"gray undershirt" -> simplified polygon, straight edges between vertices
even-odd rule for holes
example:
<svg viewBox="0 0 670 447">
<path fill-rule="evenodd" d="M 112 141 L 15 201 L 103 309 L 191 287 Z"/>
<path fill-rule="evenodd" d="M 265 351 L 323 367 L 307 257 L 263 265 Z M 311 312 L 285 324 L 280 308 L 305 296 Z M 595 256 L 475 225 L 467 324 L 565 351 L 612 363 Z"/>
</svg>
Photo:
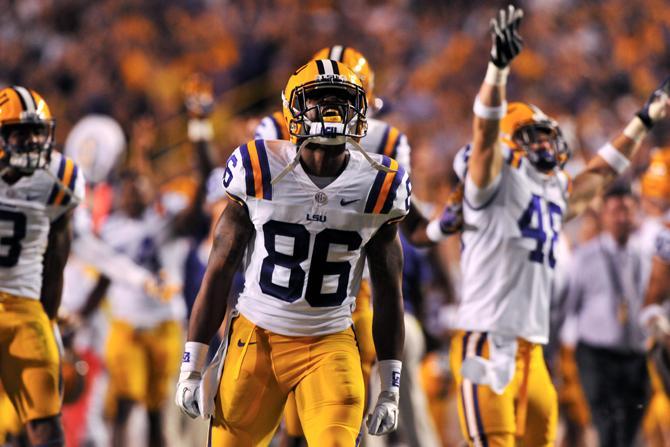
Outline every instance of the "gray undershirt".
<svg viewBox="0 0 670 447">
<path fill-rule="evenodd" d="M 308 175 L 310 179 L 319 189 L 323 189 L 324 188 L 334 181 L 337 177 L 335 176 L 329 177 L 325 177 L 312 175 L 308 173 L 307 175 Z"/>
</svg>

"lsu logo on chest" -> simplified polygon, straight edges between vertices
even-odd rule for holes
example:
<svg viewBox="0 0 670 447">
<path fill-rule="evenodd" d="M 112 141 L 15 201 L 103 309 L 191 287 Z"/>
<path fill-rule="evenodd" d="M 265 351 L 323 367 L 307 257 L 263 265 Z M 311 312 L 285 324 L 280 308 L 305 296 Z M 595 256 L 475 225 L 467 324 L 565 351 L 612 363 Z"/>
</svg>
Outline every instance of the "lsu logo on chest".
<svg viewBox="0 0 670 447">
<path fill-rule="evenodd" d="M 312 222 L 318 222 L 325 223 L 327 220 L 327 216 L 324 214 L 313 214 L 307 213 L 306 216 L 306 220 Z"/>
</svg>

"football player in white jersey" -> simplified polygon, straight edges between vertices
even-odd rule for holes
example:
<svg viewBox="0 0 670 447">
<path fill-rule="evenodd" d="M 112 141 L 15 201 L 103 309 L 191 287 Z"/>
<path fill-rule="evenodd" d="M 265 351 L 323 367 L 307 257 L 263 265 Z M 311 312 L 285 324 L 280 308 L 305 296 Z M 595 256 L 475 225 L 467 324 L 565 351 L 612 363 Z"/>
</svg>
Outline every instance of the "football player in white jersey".
<svg viewBox="0 0 670 447">
<path fill-rule="evenodd" d="M 25 424 L 30 442 L 34 445 L 64 446 L 64 437 L 60 420 L 61 400 L 59 389 L 59 350 L 53 324 L 60 303 L 63 280 L 63 269 L 69 253 L 71 237 L 71 210 L 82 200 L 84 193 L 84 178 L 78 167 L 71 160 L 52 150 L 55 124 L 46 102 L 34 91 L 18 86 L 0 89 L 0 236 L 0 354 L 0 380 L 21 421 Z"/>
<path fill-rule="evenodd" d="M 621 133 L 602 148 L 575 179 L 571 189 L 569 178 L 560 170 L 569 155 L 557 124 L 538 109 L 521 103 L 506 104 L 505 88 L 510 62 L 521 51 L 522 43 L 518 30 L 523 12 L 510 6 L 491 21 L 492 48 L 487 73 L 474 104 L 473 138 L 465 176 L 463 249 L 461 263 L 463 279 L 462 300 L 457 313 L 457 327 L 461 330 L 452 340 L 451 361 L 460 396 L 459 414 L 463 433 L 471 446 L 514 446 L 517 439 L 530 446 L 551 446 L 555 441 L 557 416 L 557 397 L 542 356 L 541 345 L 548 339 L 551 284 L 555 262 L 555 244 L 564 221 L 583 211 L 600 191 L 629 165 L 629 160 L 650 128 L 667 114 L 669 81 L 665 81 Z"/>
<path fill-rule="evenodd" d="M 329 59 L 342 63 L 352 70 L 360 79 L 366 94 L 369 109 L 367 119 L 368 126 L 367 133 L 360 140 L 361 147 L 370 154 L 381 154 L 394 159 L 410 174 L 411 170 L 410 155 L 411 149 L 406 136 L 395 127 L 384 121 L 369 117 L 377 101 L 374 92 L 374 71 L 364 55 L 351 46 L 336 45 L 319 50 L 313 55 L 312 60 Z M 364 272 L 353 315 L 354 327 L 358 342 L 362 363 L 364 382 L 367 390 L 371 370 L 376 359 L 372 334 L 372 309 L 368 280 Z M 437 219 L 431 225 L 412 203 L 408 215 L 401 223 L 400 230 L 413 244 L 425 246 L 436 243 L 455 231 Z M 288 127 L 282 112 L 277 111 L 261 120 L 255 131 L 255 138 L 269 140 L 288 139 Z M 301 445 L 302 431 L 295 407 L 294 395 L 290 394 L 286 405 L 284 429 L 288 438 L 282 441 L 284 445 Z M 401 418 L 400 429 L 417 432 L 416 437 L 425 439 L 422 443 L 432 445 L 438 441 L 432 426 L 421 426 L 406 424 Z M 401 405 L 408 405 L 403 411 L 408 421 L 429 421 L 429 416 L 424 408 L 411 407 L 412 399 L 401 399 Z M 413 363 L 405 363 L 405 377 L 410 379 L 404 382 L 404 387 L 410 387 L 418 381 L 418 368 L 412 368 Z M 420 328 L 417 318 L 411 313 L 406 313 L 405 317 L 411 329 Z M 417 387 L 412 387 L 413 393 L 423 392 Z M 406 345 L 405 353 L 414 347 Z M 403 387 L 402 393 L 410 392 Z M 423 332 L 416 335 L 423 338 Z M 430 224 L 432 231 L 427 231 Z"/>
<path fill-rule="evenodd" d="M 219 221 L 207 270 L 192 313 L 175 403 L 192 416 L 212 416 L 210 443 L 215 446 L 240 446 L 267 445 L 277 427 L 289 391 L 295 391 L 298 410 L 308 444 L 322 446 L 354 446 L 363 415 L 363 383 L 358 349 L 352 329 L 351 312 L 366 257 L 375 294 L 373 331 L 380 367 L 382 390 L 367 424 L 371 433 L 382 434 L 396 429 L 403 331 L 401 285 L 402 254 L 396 227 L 410 207 L 410 183 L 405 170 L 389 157 L 366 154 L 355 142 L 365 134 L 367 104 L 360 80 L 343 64 L 329 60 L 316 60 L 298 69 L 290 78 L 283 94 L 285 115 L 292 141 L 253 140 L 237 149 L 229 159 L 223 181 L 230 201 Z M 209 341 L 222 322 L 226 309 L 225 297 L 246 249 L 245 286 L 234 312 L 221 375 L 214 361 L 201 382 Z M 213 370 L 215 385 L 213 391 L 207 377 Z"/>
</svg>

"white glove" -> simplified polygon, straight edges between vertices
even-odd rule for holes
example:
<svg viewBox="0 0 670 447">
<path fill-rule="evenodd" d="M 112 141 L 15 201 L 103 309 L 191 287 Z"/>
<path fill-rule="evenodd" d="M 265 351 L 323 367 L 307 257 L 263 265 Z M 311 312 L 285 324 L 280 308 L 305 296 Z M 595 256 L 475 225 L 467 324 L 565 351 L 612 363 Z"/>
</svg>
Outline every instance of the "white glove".
<svg viewBox="0 0 670 447">
<path fill-rule="evenodd" d="M 389 433 L 396 430 L 398 423 L 398 411 L 400 378 L 402 362 L 395 360 L 384 360 L 378 362 L 379 373 L 381 380 L 381 390 L 374 409 L 372 413 L 368 415 L 366 424 L 368 429 L 368 434 L 377 436 Z"/>
<path fill-rule="evenodd" d="M 648 335 L 658 340 L 662 339 L 666 337 L 670 337 L 670 321 L 666 315 L 666 310 L 661 306 L 657 304 L 652 304 L 642 308 L 639 315 L 639 324 L 647 331 Z"/>
<path fill-rule="evenodd" d="M 367 420 L 368 434 L 377 436 L 386 434 L 396 430 L 398 423 L 398 414 L 399 394 L 386 391 L 381 391 L 378 398 L 375 408 L 372 413 L 368 416 Z"/>
<path fill-rule="evenodd" d="M 192 418 L 196 418 L 201 416 L 201 406 L 199 402 L 202 372 L 204 369 L 209 346 L 205 344 L 196 342 L 186 342 L 179 379 L 176 390 L 175 401 L 176 405 L 186 414 Z"/>
<path fill-rule="evenodd" d="M 637 114 L 647 128 L 647 129 L 651 129 L 655 123 L 666 117 L 666 115 L 670 90 L 670 77 L 668 77 L 656 88 L 642 108 Z"/>
</svg>

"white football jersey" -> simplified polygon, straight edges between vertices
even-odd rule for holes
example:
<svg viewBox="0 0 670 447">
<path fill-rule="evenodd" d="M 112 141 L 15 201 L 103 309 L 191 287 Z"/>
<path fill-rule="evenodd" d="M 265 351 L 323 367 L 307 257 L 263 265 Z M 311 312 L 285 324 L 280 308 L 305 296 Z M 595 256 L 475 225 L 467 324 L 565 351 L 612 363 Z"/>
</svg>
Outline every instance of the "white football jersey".
<svg viewBox="0 0 670 447">
<path fill-rule="evenodd" d="M 148 208 L 140 219 L 133 219 L 120 212 L 114 213 L 106 220 L 101 232 L 101 238 L 116 250 L 132 259 L 135 263 L 156 275 L 161 272 L 168 275 L 163 279 L 172 285 L 182 286 L 182 277 L 176 274 L 171 266 L 173 260 L 185 259 L 185 249 L 180 249 L 181 243 L 178 239 L 169 239 L 169 219 Z M 142 288 L 127 282 L 112 281 L 107 295 L 112 317 L 117 320 L 121 320 L 139 328 L 150 328 L 166 321 L 179 321 L 185 317 L 186 312 L 184 300 L 179 292 L 166 301 L 148 295 Z"/>
<path fill-rule="evenodd" d="M 410 161 L 411 149 L 406 136 L 395 127 L 383 121 L 372 118 L 368 118 L 368 127 L 366 135 L 361 139 L 360 144 L 363 149 L 368 153 L 384 155 L 394 159 L 403 167 L 406 172 L 411 172 Z M 254 139 L 275 140 L 288 140 L 289 136 L 286 126 L 286 122 L 281 112 L 274 112 L 274 113 L 262 119 L 255 131 Z"/>
<path fill-rule="evenodd" d="M 39 300 L 42 286 L 43 258 L 47 248 L 50 224 L 76 205 L 83 199 L 85 192 L 85 184 L 84 175 L 76 164 L 70 159 L 53 150 L 49 165 L 44 169 L 36 170 L 32 175 L 23 177 L 13 184 L 8 184 L 0 176 L 0 291 L 21 297 Z M 76 200 L 60 185 L 65 185 L 76 195 Z"/>
<path fill-rule="evenodd" d="M 548 342 L 550 303 L 558 239 L 567 205 L 569 179 L 563 171 L 556 171 L 555 175 L 545 175 L 536 170 L 520 152 L 504 148 L 505 163 L 499 176 L 486 191 L 479 190 L 467 174 L 463 172 L 463 160 L 458 160 L 459 156 L 464 157 L 467 166 L 467 150 L 457 156 L 454 169 L 465 178 L 464 204 L 463 211 L 466 230 L 462 233 L 462 301 L 458 309 L 457 327 L 466 330 L 496 333 L 517 336 L 536 343 Z"/>
<path fill-rule="evenodd" d="M 366 244 L 384 223 L 402 219 L 409 209 L 411 185 L 405 171 L 396 161 L 384 156 L 372 155 L 378 162 L 394 170 L 388 173 L 374 169 L 358 151 L 349 150 L 350 157 L 346 168 L 332 183 L 321 189 L 315 185 L 299 164 L 276 184 L 270 182 L 296 157 L 296 146 L 287 141 L 254 140 L 236 149 L 227 162 L 223 182 L 229 197 L 247 208 L 255 233 L 247 248 L 244 288 L 236 308 L 248 319 L 263 328 L 283 335 L 302 336 L 323 335 L 344 330 L 352 324 L 351 313 L 363 269 Z"/>
</svg>

